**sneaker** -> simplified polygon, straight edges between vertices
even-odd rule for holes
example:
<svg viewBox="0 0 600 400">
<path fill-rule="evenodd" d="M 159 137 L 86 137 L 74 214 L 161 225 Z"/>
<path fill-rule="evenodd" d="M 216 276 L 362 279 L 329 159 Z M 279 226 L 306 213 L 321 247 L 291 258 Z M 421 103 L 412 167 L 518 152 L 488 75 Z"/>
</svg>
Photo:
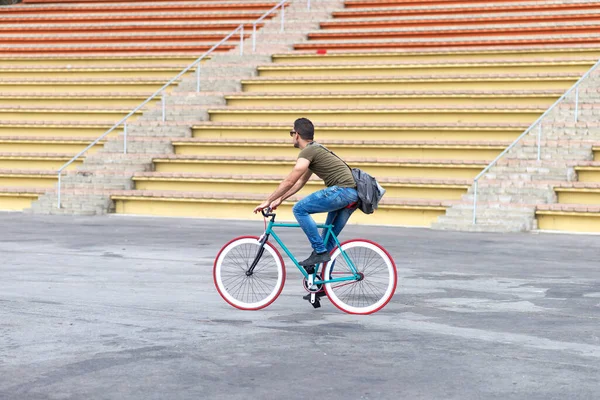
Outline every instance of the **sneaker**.
<svg viewBox="0 0 600 400">
<path fill-rule="evenodd" d="M 321 298 L 322 297 L 327 297 L 327 295 L 324 290 L 320 292 L 317 292 L 315 297 L 317 300 Z M 309 301 L 311 300 L 311 293 L 306 294 L 308 295 L 303 296 L 303 299 Z"/>
<path fill-rule="evenodd" d="M 331 258 L 329 252 L 317 253 L 314 250 L 309 257 L 305 260 L 298 263 L 302 266 L 309 266 L 319 264 L 325 262 L 330 261 Z"/>
</svg>

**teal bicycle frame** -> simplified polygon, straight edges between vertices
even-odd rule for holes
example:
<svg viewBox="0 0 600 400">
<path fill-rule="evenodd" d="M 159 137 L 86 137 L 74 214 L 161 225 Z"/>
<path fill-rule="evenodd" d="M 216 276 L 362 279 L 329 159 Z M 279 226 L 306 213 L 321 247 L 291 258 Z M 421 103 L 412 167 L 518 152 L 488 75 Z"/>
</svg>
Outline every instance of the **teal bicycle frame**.
<svg viewBox="0 0 600 400">
<path fill-rule="evenodd" d="M 312 274 L 315 285 L 319 285 L 329 283 L 351 281 L 357 281 L 362 279 L 355 266 L 346 253 L 341 247 L 339 240 L 333 232 L 333 225 L 317 224 L 317 227 L 321 229 L 327 229 L 327 231 L 324 242 L 327 243 L 330 235 L 334 240 L 346 262 L 349 265 L 353 275 L 339 278 L 316 280 L 315 278 L 319 270 L 319 266 L 318 264 Z M 309 274 L 298 262 L 291 252 L 273 230 L 274 227 L 291 228 L 298 228 L 301 226 L 296 223 L 274 223 L 274 215 L 268 225 L 264 233 L 259 240 L 264 245 L 269 236 L 272 236 L 296 266 L 306 279 L 309 279 Z M 261 251 L 258 256 L 262 255 Z"/>
</svg>

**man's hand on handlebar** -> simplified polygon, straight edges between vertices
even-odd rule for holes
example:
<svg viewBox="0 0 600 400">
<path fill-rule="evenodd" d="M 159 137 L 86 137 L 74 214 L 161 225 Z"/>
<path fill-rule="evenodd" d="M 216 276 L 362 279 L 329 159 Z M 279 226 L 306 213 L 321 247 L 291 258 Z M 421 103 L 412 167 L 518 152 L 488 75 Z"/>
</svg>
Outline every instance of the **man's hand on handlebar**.
<svg viewBox="0 0 600 400">
<path fill-rule="evenodd" d="M 266 218 L 273 216 L 275 216 L 275 215 L 269 207 L 267 207 L 261 211 L 262 215 Z"/>
<path fill-rule="evenodd" d="M 271 202 L 271 203 L 269 207 L 272 210 L 276 210 L 278 206 L 282 204 L 283 199 L 281 197 Z"/>
<path fill-rule="evenodd" d="M 270 204 L 270 202 L 266 201 L 262 203 L 259 206 L 254 209 L 254 212 L 255 214 L 262 211 L 263 209 L 267 208 Z"/>
<path fill-rule="evenodd" d="M 279 198 L 269 203 L 267 200 L 254 209 L 254 213 L 262 212 L 264 216 L 265 214 L 265 208 L 267 214 L 272 212 L 273 211 L 281 204 L 283 200 L 282 198 Z"/>
</svg>

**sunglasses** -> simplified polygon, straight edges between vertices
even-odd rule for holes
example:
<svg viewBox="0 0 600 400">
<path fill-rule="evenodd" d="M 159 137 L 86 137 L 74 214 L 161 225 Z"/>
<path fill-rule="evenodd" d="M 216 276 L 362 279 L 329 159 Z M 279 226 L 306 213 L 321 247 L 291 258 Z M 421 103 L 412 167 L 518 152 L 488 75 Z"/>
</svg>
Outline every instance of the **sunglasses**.
<svg viewBox="0 0 600 400">
<path fill-rule="evenodd" d="M 291 132 L 290 130 L 290 136 L 293 137 L 297 132 L 292 130 Z"/>
</svg>

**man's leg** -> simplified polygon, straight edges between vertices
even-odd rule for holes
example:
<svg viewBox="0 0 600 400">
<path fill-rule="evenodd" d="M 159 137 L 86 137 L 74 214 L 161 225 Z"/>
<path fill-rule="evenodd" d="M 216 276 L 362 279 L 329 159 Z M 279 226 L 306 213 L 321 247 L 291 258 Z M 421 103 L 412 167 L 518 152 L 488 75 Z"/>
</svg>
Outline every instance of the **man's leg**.
<svg viewBox="0 0 600 400">
<path fill-rule="evenodd" d="M 352 213 L 356 210 L 356 206 L 351 208 L 343 208 L 329 213 L 327 219 L 326 224 L 333 225 L 332 230 L 337 238 L 347 223 Z M 337 246 L 331 234 L 326 244 L 327 252 L 330 252 Z M 328 230 L 323 230 L 322 235 L 324 241 Z"/>
<path fill-rule="evenodd" d="M 315 253 L 320 254 L 327 253 L 327 249 L 322 238 L 319 234 L 317 226 L 310 214 L 334 211 L 339 209 L 345 207 L 348 203 L 345 197 L 340 195 L 344 188 L 339 188 L 334 186 L 314 193 L 299 201 L 293 208 L 293 212 L 298 222 L 308 238 Z"/>
<path fill-rule="evenodd" d="M 309 215 L 318 211 L 316 211 L 321 205 L 319 192 L 315 192 L 301 200 L 293 207 L 293 213 L 300 226 L 306 235 L 313 249 L 318 253 L 326 251 L 322 238 L 319 235 L 317 225 L 314 220 L 314 219 Z"/>
<path fill-rule="evenodd" d="M 344 200 L 344 206 L 336 211 L 329 213 L 326 224 L 333 225 L 332 230 L 337 238 L 347 223 L 351 215 L 356 209 L 356 204 L 358 201 L 358 194 L 355 188 L 342 188 L 340 194 L 340 198 Z M 330 237 L 326 246 L 328 252 L 331 252 L 336 246 L 334 239 Z M 325 231 L 322 233 L 323 241 L 327 232 Z M 348 208 L 351 205 L 355 206 Z"/>
<path fill-rule="evenodd" d="M 324 244 L 325 234 L 317 241 L 314 235 L 318 235 L 318 230 L 316 224 L 307 211 L 305 216 L 304 213 L 307 208 L 313 210 L 312 201 L 320 202 L 323 206 L 322 195 L 317 192 L 299 202 L 294 208 L 294 213 L 298 221 L 313 245 L 313 240 L 319 244 L 322 244 L 326 255 L 336 246 L 335 242 L 332 237 L 329 238 L 327 245 Z M 325 224 L 333 225 L 333 230 L 336 235 L 342 230 L 355 208 L 351 209 L 346 209 L 347 206 L 357 201 L 357 196 L 355 191 L 346 189 L 339 189 L 339 193 L 335 197 L 335 201 L 329 201 L 329 205 L 334 208 L 329 211 Z M 317 299 L 327 295 L 322 291 L 316 294 Z M 302 298 L 311 301 L 311 292 Z M 326 196 L 331 200 L 334 197 L 329 192 L 330 196 Z M 307 204 L 301 204 L 305 199 Z M 308 227 L 305 230 L 304 226 Z"/>
<path fill-rule="evenodd" d="M 327 229 L 323 229 L 321 236 L 327 250 L 327 252 L 331 252 L 331 250 L 335 247 L 335 243 L 333 239 L 330 234 L 326 243 L 325 244 L 325 239 L 327 235 Z M 342 210 L 337 210 L 329 212 L 325 223 L 327 225 L 333 225 L 338 216 L 338 213 Z"/>
<path fill-rule="evenodd" d="M 356 208 L 343 208 L 338 210 L 329 212 L 327 217 L 326 224 L 329 225 L 333 225 L 332 229 L 336 236 L 337 237 L 341 231 Z M 331 234 L 330 234 L 326 244 L 327 253 L 331 253 L 331 252 L 337 245 Z M 318 299 L 327 295 L 324 290 L 317 294 Z M 325 228 L 322 233 L 322 240 L 324 241 L 327 234 L 327 230 Z M 306 300 L 310 300 L 310 293 L 302 298 Z M 328 278 L 331 279 L 331 276 Z"/>
<path fill-rule="evenodd" d="M 352 214 L 356 209 L 356 207 L 348 208 L 344 208 L 329 212 L 326 221 L 326 225 L 333 225 L 332 229 L 336 236 L 337 237 L 344 227 Z M 331 253 L 331 252 L 337 245 L 331 234 L 328 239 L 326 245 L 327 253 Z M 316 295 L 319 299 L 326 296 L 325 290 L 320 291 Z M 311 300 L 311 295 L 310 293 L 302 297 L 306 300 Z M 323 230 L 322 237 L 323 242 L 327 234 L 327 230 Z M 354 203 L 355 202 L 351 202 L 347 205 Z M 330 275 L 329 279 L 332 277 Z"/>
</svg>

